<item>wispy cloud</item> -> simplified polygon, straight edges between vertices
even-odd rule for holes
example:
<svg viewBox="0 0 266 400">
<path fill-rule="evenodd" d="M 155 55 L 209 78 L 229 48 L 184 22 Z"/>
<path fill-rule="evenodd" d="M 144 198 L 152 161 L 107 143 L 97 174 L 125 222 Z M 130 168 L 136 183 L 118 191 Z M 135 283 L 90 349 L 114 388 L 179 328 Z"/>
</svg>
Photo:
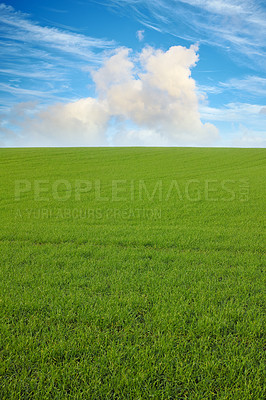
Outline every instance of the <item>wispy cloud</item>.
<svg viewBox="0 0 266 400">
<path fill-rule="evenodd" d="M 229 144 L 230 146 L 252 148 L 252 147 L 257 148 L 265 148 L 266 146 L 266 132 L 265 130 L 261 131 L 259 131 L 245 127 L 245 126 L 240 125 L 239 130 Z"/>
<path fill-rule="evenodd" d="M 42 97 L 46 98 L 49 96 L 53 98 L 54 97 L 53 94 L 57 92 L 55 91 L 51 91 L 48 93 L 43 91 L 30 89 L 23 88 L 9 85 L 8 84 L 0 83 L 0 91 L 3 92 L 7 92 L 13 94 L 13 95 L 26 96 L 28 95 L 37 97 L 38 98 Z"/>
<path fill-rule="evenodd" d="M 198 93 L 204 96 L 204 93 L 211 95 L 212 94 L 222 94 L 230 93 L 235 99 L 242 97 L 242 102 L 244 96 L 246 101 L 265 101 L 266 95 L 266 79 L 259 76 L 252 76 L 248 75 L 241 78 L 235 78 L 229 79 L 224 82 L 220 81 L 216 82 L 212 82 L 212 84 L 197 84 Z"/>
<path fill-rule="evenodd" d="M 27 42 L 32 44 L 36 43 L 43 46 L 62 51 L 64 53 L 71 53 L 76 56 L 80 56 L 86 59 L 92 60 L 97 60 L 97 56 L 91 51 L 94 49 L 106 49 L 114 46 L 114 42 L 85 36 L 77 33 L 69 32 L 49 27 L 44 27 L 30 20 L 28 15 L 15 11 L 13 7 L 0 4 L 0 21 L 2 25 L 0 29 L 1 36 L 6 39 L 19 41 L 24 43 Z"/>
<path fill-rule="evenodd" d="M 191 5 L 192 6 L 200 8 L 214 14 L 225 16 L 232 16 L 232 14 L 236 14 L 248 20 L 252 17 L 254 18 L 252 13 L 259 7 L 253 1 L 245 0 L 240 1 L 238 0 L 180 0 L 179 2 Z M 254 10 L 254 3 L 257 6 Z"/>
<path fill-rule="evenodd" d="M 236 102 L 232 102 L 220 107 L 209 107 L 211 106 L 201 104 L 200 108 L 201 118 L 204 120 L 211 121 L 220 127 L 222 140 L 220 141 L 219 145 L 226 146 L 249 147 L 266 147 L 266 106 L 264 107 L 258 104 L 253 104 Z"/>
<path fill-rule="evenodd" d="M 51 12 L 56 13 L 63 14 L 68 13 L 68 10 L 66 9 L 60 9 L 48 7 L 42 7 L 42 8 Z"/>
<path fill-rule="evenodd" d="M 264 116 L 258 114 L 262 114 L 261 111 L 263 108 L 261 105 L 245 103 L 229 103 L 222 107 L 218 108 L 214 107 L 210 107 L 206 105 L 201 105 L 200 109 L 202 118 L 213 121 L 219 121 L 242 122 L 247 122 L 251 123 L 255 124 L 259 123 L 265 126 L 266 121 Z M 256 123 L 254 119 L 251 121 L 252 116 L 256 118 Z"/>
<path fill-rule="evenodd" d="M 248 101 L 264 102 L 266 97 L 266 79 L 258 76 L 252 76 L 248 75 L 241 78 L 235 78 L 229 79 L 224 82 L 211 82 L 214 84 L 197 84 L 198 93 L 204 97 L 205 93 L 209 95 L 213 94 L 216 95 L 220 94 L 224 94 L 233 96 L 236 102 L 238 98 L 243 100 L 245 98 L 246 103 Z"/>
<path fill-rule="evenodd" d="M 266 97 L 266 79 L 258 76 L 248 76 L 242 79 L 231 79 L 228 81 L 223 83 L 223 82 L 220 83 L 220 87 L 231 90 L 237 90 L 243 92 L 247 92 L 255 95 L 256 96 L 262 96 Z"/>
<path fill-rule="evenodd" d="M 265 22 L 266 18 L 266 11 L 261 2 L 254 0 L 143 0 L 111 0 L 105 3 L 119 10 L 128 7 L 134 12 L 137 19 L 145 25 L 149 24 L 154 25 L 165 32 L 167 32 L 194 42 L 197 41 L 214 45 L 219 45 L 230 51 L 239 57 L 244 56 L 248 58 L 260 60 L 262 69 L 264 66 L 261 60 L 265 60 L 266 26 Z"/>
<path fill-rule="evenodd" d="M 12 66 L 12 68 L 0 68 L 0 75 L 2 74 L 4 75 L 18 77 L 22 77 L 34 79 L 45 80 L 52 80 L 54 79 L 58 81 L 59 80 L 64 80 L 63 76 L 60 77 L 60 75 L 58 72 L 56 73 L 52 71 L 49 71 L 49 67 L 48 64 L 46 69 L 44 65 L 42 71 L 36 71 L 36 70 L 35 66 L 28 66 L 27 70 L 22 70 L 19 68 L 14 67 L 16 66 Z"/>
<path fill-rule="evenodd" d="M 82 69 L 87 65 L 95 66 L 101 64 L 105 57 L 105 53 L 114 49 L 115 45 L 114 41 L 91 37 L 64 29 L 40 25 L 38 22 L 32 20 L 30 15 L 16 11 L 13 7 L 0 3 L 0 49 L 1 67 L 0 71 L 2 82 L 1 90 L 3 103 L 9 101 L 11 97 L 3 97 L 3 92 L 8 96 L 12 95 L 13 100 L 21 100 L 21 96 L 25 96 L 25 100 L 31 100 L 39 96 L 40 99 L 49 101 L 64 97 L 67 86 L 69 90 L 68 97 L 71 92 L 71 83 L 77 74 L 82 75 L 86 79 L 87 75 Z M 17 85 L 12 84 L 15 78 Z"/>
</svg>

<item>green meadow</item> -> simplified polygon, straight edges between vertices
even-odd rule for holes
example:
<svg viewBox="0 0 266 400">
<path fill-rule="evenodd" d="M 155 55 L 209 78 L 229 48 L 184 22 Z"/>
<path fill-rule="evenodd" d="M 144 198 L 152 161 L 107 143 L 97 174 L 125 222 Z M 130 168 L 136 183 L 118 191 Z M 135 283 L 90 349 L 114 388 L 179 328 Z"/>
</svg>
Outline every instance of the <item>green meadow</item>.
<svg viewBox="0 0 266 400">
<path fill-rule="evenodd" d="M 31 149 L 0 149 L 0 217 L 0 331 L 0 400 L 85 399 L 106 400 L 110 399 L 253 400 L 265 398 L 265 230 L 265 165 L 265 149 L 177 148 L 33 148 Z"/>
</svg>

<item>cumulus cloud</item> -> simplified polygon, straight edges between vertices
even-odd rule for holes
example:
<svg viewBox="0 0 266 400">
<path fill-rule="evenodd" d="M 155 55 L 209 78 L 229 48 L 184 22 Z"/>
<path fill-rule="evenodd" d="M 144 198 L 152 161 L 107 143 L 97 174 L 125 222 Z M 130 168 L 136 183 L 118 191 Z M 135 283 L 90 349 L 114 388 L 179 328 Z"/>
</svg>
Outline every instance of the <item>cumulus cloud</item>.
<svg viewBox="0 0 266 400">
<path fill-rule="evenodd" d="M 37 112 L 32 116 L 27 116 L 20 125 L 25 143 L 36 145 L 101 145 L 105 144 L 122 145 L 190 145 L 210 144 L 218 138 L 218 132 L 215 126 L 209 123 L 203 124 L 200 118 L 198 99 L 195 82 L 191 76 L 191 68 L 195 66 L 198 60 L 197 45 L 187 48 L 180 46 L 174 46 L 166 51 L 145 47 L 140 54 L 132 54 L 132 50 L 125 48 L 118 49 L 115 54 L 108 58 L 101 68 L 92 72 L 92 78 L 95 84 L 97 98 L 87 98 L 66 104 L 57 104 Z"/>
<path fill-rule="evenodd" d="M 27 116 L 20 125 L 22 129 L 19 140 L 19 145 L 23 145 L 30 146 L 34 145 L 41 146 L 97 146 L 105 144 L 105 133 L 108 125 L 109 115 L 105 102 L 100 102 L 96 99 L 90 98 L 85 98 L 72 103 L 64 104 L 59 103 L 48 107 L 45 109 L 34 113 L 34 110 L 27 109 Z M 29 115 L 29 111 L 33 111 L 33 115 Z"/>
</svg>

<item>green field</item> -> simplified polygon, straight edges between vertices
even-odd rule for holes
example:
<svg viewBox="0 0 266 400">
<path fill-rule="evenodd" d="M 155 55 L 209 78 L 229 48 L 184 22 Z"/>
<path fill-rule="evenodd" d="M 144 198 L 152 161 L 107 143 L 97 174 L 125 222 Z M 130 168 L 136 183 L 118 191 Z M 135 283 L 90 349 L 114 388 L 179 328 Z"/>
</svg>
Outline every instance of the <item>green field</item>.
<svg viewBox="0 0 266 400">
<path fill-rule="evenodd" d="M 203 400 L 212 399 L 253 400 L 265 398 L 265 336 L 264 332 L 265 316 L 265 238 L 263 229 L 265 209 L 265 149 L 146 148 L 45 148 L 39 149 L 0 149 L 1 198 L 0 257 L 1 265 L 0 324 L 1 334 L 0 399 L 76 399 L 180 399 Z"/>
</svg>

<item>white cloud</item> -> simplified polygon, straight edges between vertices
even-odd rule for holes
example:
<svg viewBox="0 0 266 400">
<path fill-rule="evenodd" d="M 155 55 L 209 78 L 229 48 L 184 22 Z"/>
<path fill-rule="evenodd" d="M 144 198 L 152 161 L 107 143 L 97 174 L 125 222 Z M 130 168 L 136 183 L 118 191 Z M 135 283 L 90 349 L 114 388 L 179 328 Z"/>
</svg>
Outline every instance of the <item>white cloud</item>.
<svg viewBox="0 0 266 400">
<path fill-rule="evenodd" d="M 255 125 L 260 124 L 265 126 L 266 121 L 262 111 L 260 111 L 264 108 L 260 105 L 244 103 L 230 103 L 220 108 L 210 107 L 206 105 L 201 105 L 200 110 L 202 118 L 206 119 L 210 121 L 235 122 L 252 123 Z"/>
<path fill-rule="evenodd" d="M 157 29 L 191 41 L 201 41 L 199 42 L 223 47 L 236 57 L 244 57 L 260 63 L 261 68 L 265 69 L 266 13 L 262 2 L 254 0 L 146 0 L 108 0 L 108 6 L 113 5 L 116 9 L 130 7 L 137 20 L 145 26 L 155 26 Z"/>
<path fill-rule="evenodd" d="M 237 90 L 243 92 L 247 92 L 253 94 L 257 96 L 266 96 L 266 79 L 261 77 L 255 76 L 248 76 L 242 79 L 231 79 L 227 82 L 223 83 L 220 83 L 220 86 L 226 89 L 235 90 Z"/>
<path fill-rule="evenodd" d="M 115 42 L 105 39 L 89 37 L 85 35 L 65 29 L 60 29 L 42 25 L 31 19 L 30 15 L 17 11 L 12 7 L 0 3 L 0 50 L 1 68 L 0 73 L 5 85 L 1 87 L 2 95 L 2 104 L 13 100 L 13 104 L 20 100 L 23 94 L 26 101 L 38 98 L 40 92 L 40 100 L 48 104 L 52 100 L 56 101 L 59 97 L 78 98 L 71 84 L 76 87 L 77 75 L 82 79 L 81 73 L 86 78 L 87 74 L 82 70 L 86 66 L 92 66 L 101 65 L 106 53 L 115 49 Z M 10 84 L 12 78 L 22 78 L 16 86 Z"/>
<path fill-rule="evenodd" d="M 239 131 L 233 140 L 231 144 L 232 146 L 236 147 L 257 148 L 265 148 L 266 146 L 266 131 L 257 131 L 246 127 L 241 125 Z"/>
<path fill-rule="evenodd" d="M 63 14 L 70 12 L 66 9 L 57 9 L 49 7 L 42 7 L 42 8 L 51 12 Z"/>
<path fill-rule="evenodd" d="M 227 123 L 227 132 L 230 131 L 230 138 L 225 139 L 228 135 L 224 134 L 224 139 L 219 145 L 246 147 L 265 147 L 266 143 L 266 108 L 260 105 L 244 103 L 230 103 L 220 108 L 209 107 L 205 105 L 201 105 L 200 110 L 202 118 L 217 124 L 222 124 L 221 129 Z"/>
<path fill-rule="evenodd" d="M 99 92 L 100 96 L 105 96 L 111 86 L 122 84 L 129 81 L 132 75 L 132 71 L 134 67 L 133 61 L 129 57 L 130 49 L 126 48 L 121 48 L 115 54 L 105 61 L 104 65 L 99 69 L 92 72 L 92 76 L 95 83 L 97 91 Z"/>
<path fill-rule="evenodd" d="M 257 102 L 259 97 L 261 100 L 265 99 L 266 95 L 266 79 L 258 76 L 245 76 L 241 78 L 233 78 L 228 80 L 224 82 L 218 82 L 214 85 L 201 85 L 197 84 L 198 93 L 217 94 L 224 93 L 228 91 L 234 95 L 234 99 L 237 96 L 242 96 L 238 98 L 245 97 L 247 102 L 251 100 L 255 95 Z"/>
<path fill-rule="evenodd" d="M 91 52 L 93 48 L 101 49 L 112 48 L 115 42 L 89 37 L 76 33 L 49 27 L 42 26 L 30 20 L 28 15 L 20 12 L 15 11 L 13 7 L 4 4 L 0 4 L 0 22 L 2 23 L 2 27 L 0 27 L 1 36 L 6 39 L 10 39 L 25 43 L 35 43 L 59 50 L 65 53 L 70 53 L 76 56 L 80 56 L 86 59 L 93 59 L 97 60 L 97 55 Z"/>
<path fill-rule="evenodd" d="M 191 78 L 191 69 L 198 61 L 197 46 L 187 48 L 180 46 L 175 46 L 164 52 L 150 47 L 145 48 L 140 54 L 135 55 L 125 48 L 118 49 L 116 54 L 107 59 L 103 66 L 92 73 L 99 99 L 87 98 L 66 104 L 57 104 L 35 113 L 33 117 L 27 117 L 19 125 L 22 130 L 23 143 L 29 145 L 53 145 L 57 144 L 74 145 L 101 145 L 108 142 L 108 128 L 112 128 L 111 144 L 174 145 L 187 145 L 212 144 L 218 137 L 218 132 L 215 126 L 209 123 L 203 124 L 200 117 L 195 81 Z"/>
<path fill-rule="evenodd" d="M 63 79 L 62 75 L 60 78 L 60 74 L 50 71 L 48 66 L 47 71 L 36 71 L 36 67 L 33 65 L 29 65 L 26 71 L 19 68 L 14 67 L 12 68 L 0 68 L 0 74 L 1 74 L 17 78 L 18 77 L 23 77 L 32 79 L 45 80 L 63 80 Z"/>
<path fill-rule="evenodd" d="M 23 96 L 28 95 L 35 96 L 39 98 L 41 97 L 45 97 L 46 98 L 53 95 L 54 92 L 52 91 L 48 94 L 45 92 L 38 90 L 26 89 L 14 86 L 12 86 L 8 84 L 0 83 L 0 92 L 7 92 L 15 95 L 19 95 Z"/>
<path fill-rule="evenodd" d="M 114 138 L 113 143 L 116 146 L 151 146 L 156 147 L 161 146 L 159 147 L 170 146 L 174 144 L 165 136 L 157 132 L 147 129 L 123 129 L 125 130 L 120 130 Z"/>
<path fill-rule="evenodd" d="M 246 14 L 247 1 L 229 0 L 180 0 L 180 2 L 189 4 L 190 5 L 201 8 L 212 13 L 226 16 L 227 15 L 232 15 L 232 13 L 236 13 L 242 15 L 242 14 Z"/>
<path fill-rule="evenodd" d="M 105 134 L 109 118 L 109 115 L 104 102 L 99 103 L 96 99 L 88 98 L 65 104 L 59 103 L 42 110 L 35 112 L 35 107 L 30 107 L 26 103 L 24 111 L 24 119 L 19 125 L 21 129 L 16 144 L 20 146 L 72 146 L 101 145 L 105 143 Z M 20 116 L 22 113 L 22 109 L 20 109 Z M 28 115 L 32 112 L 32 116 Z"/>
<path fill-rule="evenodd" d="M 144 37 L 144 32 L 146 31 L 142 30 L 138 30 L 136 34 L 137 37 L 140 42 L 143 41 Z"/>
</svg>

